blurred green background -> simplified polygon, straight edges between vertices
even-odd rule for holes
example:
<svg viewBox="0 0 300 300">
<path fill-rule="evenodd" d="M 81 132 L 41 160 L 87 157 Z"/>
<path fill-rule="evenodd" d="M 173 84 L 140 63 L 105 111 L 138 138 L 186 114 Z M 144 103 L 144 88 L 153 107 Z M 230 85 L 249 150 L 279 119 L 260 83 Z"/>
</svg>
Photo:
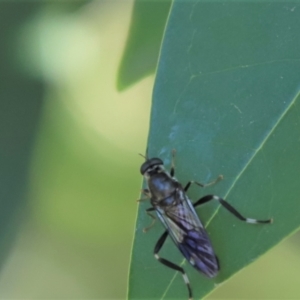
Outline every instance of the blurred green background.
<svg viewBox="0 0 300 300">
<path fill-rule="evenodd" d="M 131 246 L 133 237 L 138 198 L 142 180 L 139 174 L 139 167 L 143 159 L 136 154 L 145 152 L 149 123 L 151 99 L 154 76 L 149 76 L 123 92 L 118 92 L 116 86 L 117 74 L 127 37 L 133 5 L 133 1 L 117 1 L 35 2 L 0 2 L 1 41 L 0 122 L 1 201 L 0 258 L 0 299 L 125 299 Z M 295 235 L 283 243 L 210 295 L 209 299 L 245 299 L 245 294 L 250 299 L 300 299 L 298 272 L 300 266 L 299 249 L 299 236 Z"/>
</svg>

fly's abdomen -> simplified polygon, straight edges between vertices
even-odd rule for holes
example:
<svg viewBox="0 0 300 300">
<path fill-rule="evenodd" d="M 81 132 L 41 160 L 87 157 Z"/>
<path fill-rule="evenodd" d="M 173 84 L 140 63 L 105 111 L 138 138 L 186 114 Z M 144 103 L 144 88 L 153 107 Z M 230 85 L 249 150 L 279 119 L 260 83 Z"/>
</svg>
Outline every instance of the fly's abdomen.
<svg viewBox="0 0 300 300">
<path fill-rule="evenodd" d="M 211 244 L 207 235 L 205 231 L 189 230 L 184 236 L 181 243 L 178 244 L 179 249 L 192 266 L 208 277 L 214 277 L 217 275 L 219 268 L 218 260 L 212 248 Z"/>
</svg>

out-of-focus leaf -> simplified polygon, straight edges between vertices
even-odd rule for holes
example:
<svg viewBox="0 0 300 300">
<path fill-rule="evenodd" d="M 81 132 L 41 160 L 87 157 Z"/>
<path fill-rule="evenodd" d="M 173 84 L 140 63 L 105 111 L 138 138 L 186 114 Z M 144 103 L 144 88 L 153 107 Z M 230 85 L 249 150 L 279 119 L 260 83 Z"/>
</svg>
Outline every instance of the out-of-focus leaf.
<svg viewBox="0 0 300 300">
<path fill-rule="evenodd" d="M 214 193 L 225 198 L 245 216 L 260 219 L 274 218 L 273 225 L 250 225 L 240 222 L 216 203 L 208 203 L 198 210 L 210 236 L 220 261 L 221 271 L 215 279 L 207 279 L 185 262 L 184 267 L 189 275 L 196 300 L 203 297 L 219 284 L 256 259 L 287 236 L 299 228 L 300 186 L 298 182 L 300 165 L 300 110 L 299 106 L 300 58 L 300 6 L 294 2 L 280 1 L 248 2 L 174 1 L 163 43 L 154 92 L 149 140 L 148 156 L 160 156 L 169 166 L 171 148 L 177 148 L 176 175 L 184 184 L 191 179 L 207 182 L 222 174 L 226 177 L 223 181 L 202 191 L 196 187 L 189 192 L 190 199 L 197 200 L 201 195 Z M 187 290 L 180 275 L 158 263 L 153 256 L 153 248 L 163 229 L 158 224 L 145 236 L 141 230 L 151 222 L 144 211 L 149 205 L 142 203 L 138 217 L 132 259 L 129 287 L 129 299 L 174 299 L 187 297 Z M 183 258 L 170 240 L 161 252 L 161 256 L 180 264 Z"/>
<path fill-rule="evenodd" d="M 171 3 L 171 0 L 154 1 L 150 0 L 136 0 L 134 5 L 128 39 L 121 62 L 117 80 L 117 86 L 118 90 L 123 90 L 151 73 L 155 72 L 162 38 Z"/>
<path fill-rule="evenodd" d="M 65 13 L 71 13 L 76 12 L 86 5 L 92 2 L 92 0 L 77 0 L 73 1 L 63 1 L 55 2 L 57 1 L 50 2 L 52 1 L 46 2 L 45 3 L 45 4 L 48 8 L 48 10 L 51 6 L 52 8 Z"/>
<path fill-rule="evenodd" d="M 40 6 L 40 3 L 16 3 L 2 2 L 0 5 L 0 38 L 1 42 L 0 51 L 1 60 L 0 77 L 0 178 L 0 265 L 2 265 L 13 240 L 20 223 L 20 213 L 25 213 L 26 194 L 28 179 L 28 171 L 31 155 L 32 148 L 37 130 L 42 104 L 43 94 L 43 85 L 39 82 L 27 77 L 18 67 L 17 60 L 17 52 L 16 45 L 20 32 L 24 25 L 35 13 Z"/>
</svg>

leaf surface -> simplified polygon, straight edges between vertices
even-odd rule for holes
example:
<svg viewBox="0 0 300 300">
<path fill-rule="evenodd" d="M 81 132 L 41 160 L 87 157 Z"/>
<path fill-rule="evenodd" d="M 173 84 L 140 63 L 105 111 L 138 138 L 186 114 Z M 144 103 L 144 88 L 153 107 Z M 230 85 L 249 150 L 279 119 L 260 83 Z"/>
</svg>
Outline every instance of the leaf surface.
<svg viewBox="0 0 300 300">
<path fill-rule="evenodd" d="M 207 279 L 187 264 L 183 263 L 191 282 L 195 299 L 202 298 L 224 281 L 266 252 L 286 237 L 299 228 L 300 186 L 298 182 L 300 162 L 300 110 L 299 106 L 300 58 L 300 6 L 294 2 L 280 1 L 225 2 L 191 1 L 184 2 L 174 0 L 163 43 L 154 91 L 148 150 L 148 155 L 161 157 L 169 168 L 172 148 L 177 149 L 176 166 L 176 176 L 183 184 L 192 179 L 205 183 L 214 179 L 220 174 L 224 174 L 224 180 L 216 185 L 202 190 L 196 187 L 191 189 L 188 196 L 194 201 L 206 194 L 215 194 L 223 197 L 246 217 L 261 219 L 275 218 L 272 225 L 250 225 L 239 221 L 216 203 L 208 203 L 198 209 L 199 215 L 206 227 L 220 261 L 221 271 L 215 279 Z M 150 205 L 142 202 L 137 221 L 129 284 L 129 299 L 187 299 L 187 291 L 181 276 L 157 262 L 153 256 L 153 248 L 163 229 L 158 223 L 146 236 L 141 230 L 151 222 L 144 211 Z M 168 241 L 161 252 L 161 256 L 179 264 L 184 260 L 172 242 Z"/>
</svg>

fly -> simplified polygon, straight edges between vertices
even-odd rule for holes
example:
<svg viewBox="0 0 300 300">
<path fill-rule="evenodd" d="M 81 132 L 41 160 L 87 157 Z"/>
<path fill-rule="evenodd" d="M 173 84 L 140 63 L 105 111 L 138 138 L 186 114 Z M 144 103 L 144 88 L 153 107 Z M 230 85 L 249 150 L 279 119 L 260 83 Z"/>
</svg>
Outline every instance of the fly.
<svg viewBox="0 0 300 300">
<path fill-rule="evenodd" d="M 175 150 L 172 151 L 172 160 L 170 172 L 165 170 L 163 161 L 159 158 L 145 158 L 146 160 L 141 166 L 140 171 L 146 181 L 148 188 L 141 190 L 146 197 L 137 201 L 150 200 L 152 206 L 145 211 L 153 220 L 150 226 L 144 229 L 144 233 L 154 225 L 156 218 L 151 212 L 155 211 L 157 216 L 163 224 L 166 229 L 159 239 L 154 248 L 154 255 L 157 260 L 166 266 L 181 273 L 188 290 L 189 300 L 193 298 L 190 282 L 184 269 L 180 266 L 166 259 L 159 256 L 159 252 L 169 235 L 173 241 L 188 262 L 197 270 L 210 278 L 215 277 L 220 269 L 219 261 L 214 251 L 208 235 L 195 210 L 195 208 L 212 200 L 216 200 L 226 209 L 241 221 L 252 224 L 265 224 L 272 223 L 272 219 L 264 220 L 258 220 L 242 216 L 236 209 L 223 199 L 215 195 L 207 195 L 192 203 L 186 193 L 191 185 L 195 184 L 201 187 L 209 186 L 214 184 L 223 178 L 221 175 L 214 181 L 208 184 L 204 184 L 194 181 L 190 181 L 184 186 L 179 183 L 175 177 L 175 163 L 174 165 Z"/>
</svg>

